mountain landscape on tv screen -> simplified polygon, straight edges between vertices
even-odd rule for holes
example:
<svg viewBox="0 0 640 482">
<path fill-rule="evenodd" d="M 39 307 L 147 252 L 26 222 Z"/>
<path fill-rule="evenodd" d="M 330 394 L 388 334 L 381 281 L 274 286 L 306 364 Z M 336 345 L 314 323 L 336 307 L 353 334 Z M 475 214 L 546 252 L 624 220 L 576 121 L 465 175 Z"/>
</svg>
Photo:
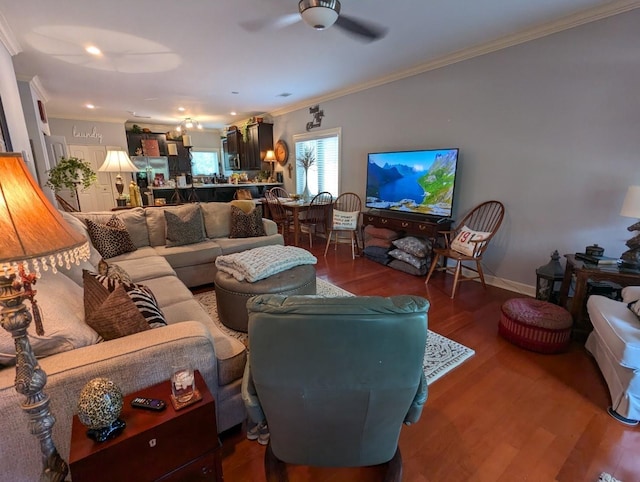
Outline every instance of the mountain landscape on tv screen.
<svg viewBox="0 0 640 482">
<path fill-rule="evenodd" d="M 370 160 L 368 166 L 367 189 L 367 207 L 402 211 L 441 216 L 450 216 L 452 204 L 454 183 L 456 171 L 457 155 L 457 150 L 445 150 L 437 154 L 426 172 L 417 169 L 410 165 L 385 163 L 382 167 Z"/>
</svg>

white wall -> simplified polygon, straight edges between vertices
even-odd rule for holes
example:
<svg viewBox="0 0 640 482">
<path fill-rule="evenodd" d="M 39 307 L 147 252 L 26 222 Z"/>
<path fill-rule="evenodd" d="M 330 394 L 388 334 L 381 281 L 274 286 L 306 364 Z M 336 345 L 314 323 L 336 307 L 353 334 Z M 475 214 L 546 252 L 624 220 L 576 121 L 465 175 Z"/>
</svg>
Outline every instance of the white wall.
<svg viewBox="0 0 640 482">
<path fill-rule="evenodd" d="M 633 236 L 625 228 L 635 221 L 618 215 L 628 185 L 640 185 L 640 28 L 640 11 L 636 10 L 463 62 L 320 104 L 325 114 L 321 129 L 342 126 L 342 190 L 365 194 L 367 152 L 425 148 L 460 147 L 461 157 L 454 218 L 460 218 L 473 206 L 485 200 L 498 199 L 506 205 L 505 222 L 485 255 L 487 272 L 513 282 L 535 285 L 535 268 L 547 263 L 551 252 L 574 253 L 595 242 L 604 247 L 606 255 L 619 256 L 625 249 L 624 242 Z M 303 132 L 311 117 L 306 108 L 275 118 L 274 139 L 284 138 L 293 150 L 292 135 Z"/>
<path fill-rule="evenodd" d="M 102 122 L 66 119 L 50 118 L 49 121 L 51 135 L 65 136 L 67 145 L 101 145 L 109 147 L 120 147 L 126 150 L 127 144 L 124 124 L 115 122 Z"/>
<path fill-rule="evenodd" d="M 36 171 L 31 152 L 28 133 L 25 122 L 17 83 L 11 55 L 2 42 L 0 42 L 0 94 L 6 119 L 13 151 L 16 152 L 23 152 L 26 156 L 25 160 L 34 178 L 37 179 Z"/>
</svg>

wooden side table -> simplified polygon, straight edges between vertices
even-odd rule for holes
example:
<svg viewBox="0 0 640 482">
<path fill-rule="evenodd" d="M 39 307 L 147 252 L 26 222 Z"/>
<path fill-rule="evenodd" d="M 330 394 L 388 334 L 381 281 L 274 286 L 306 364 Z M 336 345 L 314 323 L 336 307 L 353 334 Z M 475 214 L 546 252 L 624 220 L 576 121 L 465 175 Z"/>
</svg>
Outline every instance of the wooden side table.
<svg viewBox="0 0 640 482">
<path fill-rule="evenodd" d="M 115 438 L 102 443 L 95 442 L 86 436 L 86 427 L 80 423 L 77 415 L 73 417 L 70 457 L 70 471 L 74 482 L 91 481 L 91 482 L 125 480 L 148 481 L 223 481 L 221 464 L 220 443 L 217 433 L 215 403 L 200 373 L 196 371 L 196 385 L 202 396 L 202 400 L 178 411 L 174 410 L 170 400 L 171 389 L 169 380 L 125 396 L 121 417 L 127 424 L 122 434 Z M 159 412 L 131 408 L 130 401 L 136 397 L 157 398 L 164 400 L 167 405 L 165 411 Z"/>
<path fill-rule="evenodd" d="M 559 304 L 569 310 L 574 320 L 574 338 L 582 339 L 586 337 L 593 328 L 585 315 L 587 288 L 588 280 L 600 281 L 607 280 L 612 281 L 622 286 L 640 285 L 640 272 L 636 271 L 619 269 L 617 265 L 594 265 L 586 263 L 576 258 L 574 254 L 564 254 L 567 261 L 559 296 Z M 576 279 L 573 299 L 568 307 L 569 294 L 572 278 Z"/>
</svg>

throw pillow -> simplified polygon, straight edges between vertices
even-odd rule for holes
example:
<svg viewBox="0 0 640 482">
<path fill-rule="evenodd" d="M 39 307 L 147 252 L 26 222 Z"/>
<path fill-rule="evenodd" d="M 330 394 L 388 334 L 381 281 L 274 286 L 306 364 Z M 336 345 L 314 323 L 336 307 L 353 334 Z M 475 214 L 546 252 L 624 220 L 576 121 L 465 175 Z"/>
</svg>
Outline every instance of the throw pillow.
<svg viewBox="0 0 640 482">
<path fill-rule="evenodd" d="M 630 310 L 640 319 L 640 300 L 635 300 L 637 301 L 632 302 L 627 305 Z"/>
<path fill-rule="evenodd" d="M 166 227 L 166 247 L 187 245 L 205 241 L 204 232 L 204 228 L 200 208 L 194 205 L 194 209 L 184 211 L 179 214 L 166 209 L 164 212 Z"/>
<path fill-rule="evenodd" d="M 386 240 L 391 241 L 400 237 L 400 235 L 395 231 L 385 228 L 379 228 L 372 225 L 366 225 L 364 231 L 365 238 L 378 238 Z"/>
<path fill-rule="evenodd" d="M 85 271 L 83 277 L 85 289 L 84 300 L 86 314 L 95 312 L 105 301 L 109 294 L 113 292 L 122 286 L 125 291 L 136 308 L 141 314 L 151 328 L 154 328 L 167 325 L 166 319 L 155 297 L 150 289 L 146 286 L 135 283 L 128 283 L 96 273 Z"/>
<path fill-rule="evenodd" d="M 99 335 L 85 323 L 82 295 L 82 287 L 71 279 L 59 272 L 55 275 L 50 269 L 47 271 L 41 270 L 41 276 L 37 281 L 34 287 L 37 291 L 36 300 L 40 308 L 45 334 L 40 336 L 36 334 L 35 323 L 31 323 L 27 331 L 30 343 L 37 358 L 41 358 L 55 354 L 95 344 L 100 341 Z M 15 364 L 15 343 L 10 333 L 4 329 L 0 329 L 0 365 L 10 365 Z M 25 304 L 30 310 L 30 303 L 26 300 Z"/>
<path fill-rule="evenodd" d="M 103 276 L 105 276 L 119 282 L 128 283 L 132 283 L 132 280 L 128 273 L 121 267 L 114 263 L 109 264 L 103 259 L 101 259 L 98 265 L 98 273 Z"/>
<path fill-rule="evenodd" d="M 399 249 L 394 249 L 389 252 L 389 255 L 395 258 L 403 261 L 419 269 L 424 267 L 426 264 L 426 258 L 421 258 L 411 255 L 411 254 Z"/>
<path fill-rule="evenodd" d="M 392 247 L 392 242 L 389 240 L 383 239 L 381 238 L 371 237 L 365 239 L 364 244 L 365 247 L 378 247 L 383 248 L 388 250 L 388 249 Z"/>
<path fill-rule="evenodd" d="M 397 270 L 416 276 L 424 276 L 427 272 L 427 267 L 426 265 L 421 268 L 417 268 L 410 264 L 398 259 L 394 259 L 387 265 L 390 267 Z"/>
<path fill-rule="evenodd" d="M 86 219 L 88 233 L 94 246 L 103 258 L 111 258 L 126 253 L 134 251 L 137 249 L 133 243 L 125 225 L 117 216 L 113 215 L 111 219 L 105 224 L 96 223 L 89 219 Z"/>
<path fill-rule="evenodd" d="M 486 239 L 491 233 L 487 232 L 474 231 L 465 225 L 464 224 L 451 244 L 451 249 L 462 254 L 473 257 L 476 246 L 480 246 L 480 244 L 471 241 Z"/>
<path fill-rule="evenodd" d="M 352 230 L 356 229 L 360 213 L 359 211 L 349 212 L 337 210 L 333 209 L 332 228 L 334 230 Z"/>
<path fill-rule="evenodd" d="M 418 238 L 411 236 L 402 238 L 392 241 L 392 244 L 396 247 L 414 256 L 422 258 L 426 257 L 431 251 L 431 245 L 430 241 L 426 239 Z"/>
<path fill-rule="evenodd" d="M 230 201 L 230 204 L 240 209 L 246 214 L 251 213 L 255 209 L 261 209 L 261 206 L 257 206 L 255 202 L 251 200 L 246 200 L 241 199 L 235 200 Z"/>
<path fill-rule="evenodd" d="M 255 209 L 248 214 L 246 214 L 240 209 L 233 205 L 231 207 L 231 219 L 230 238 L 241 238 L 266 236 L 261 214 L 261 210 Z"/>
<path fill-rule="evenodd" d="M 149 325 L 129 296 L 125 290 L 124 285 L 120 285 L 113 292 L 109 293 L 102 304 L 94 311 L 86 314 L 86 323 L 96 331 L 105 340 L 111 340 L 150 329 Z"/>
</svg>

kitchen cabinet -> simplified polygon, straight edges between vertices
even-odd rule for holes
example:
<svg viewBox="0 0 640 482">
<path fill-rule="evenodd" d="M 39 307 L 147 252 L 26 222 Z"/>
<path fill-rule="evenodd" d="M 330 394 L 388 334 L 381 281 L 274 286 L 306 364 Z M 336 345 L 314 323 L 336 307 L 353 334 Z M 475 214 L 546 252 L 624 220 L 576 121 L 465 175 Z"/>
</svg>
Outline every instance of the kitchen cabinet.
<svg viewBox="0 0 640 482">
<path fill-rule="evenodd" d="M 152 133 L 140 133 L 126 132 L 127 140 L 128 150 L 129 156 L 141 155 L 140 154 L 136 154 L 136 150 L 139 149 L 143 150 L 143 141 L 152 140 L 156 140 L 158 145 L 158 154 L 142 152 L 142 155 L 154 157 L 161 156 L 167 156 L 168 154 L 166 134 Z"/>
<path fill-rule="evenodd" d="M 273 150 L 274 146 L 273 139 L 273 124 L 267 123 L 250 124 L 247 128 L 247 135 L 245 141 L 245 154 L 241 161 L 242 169 L 251 170 L 262 170 L 262 162 L 265 157 L 267 150 Z"/>
</svg>

